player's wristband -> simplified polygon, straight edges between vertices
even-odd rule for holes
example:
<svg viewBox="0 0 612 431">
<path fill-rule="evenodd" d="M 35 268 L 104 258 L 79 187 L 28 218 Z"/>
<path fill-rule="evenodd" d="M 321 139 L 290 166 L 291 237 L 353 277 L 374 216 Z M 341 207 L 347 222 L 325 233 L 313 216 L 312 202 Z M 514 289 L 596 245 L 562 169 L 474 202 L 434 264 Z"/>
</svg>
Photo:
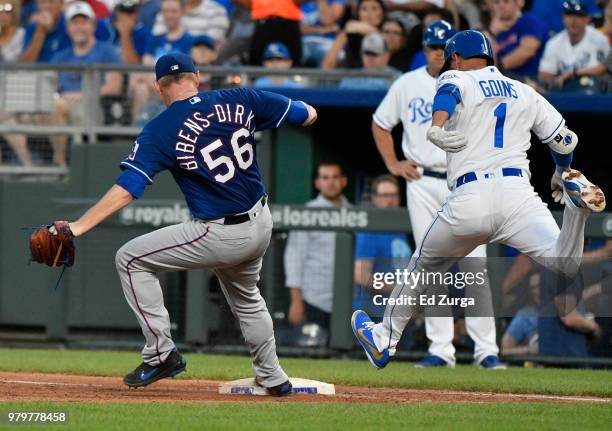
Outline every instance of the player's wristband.
<svg viewBox="0 0 612 431">
<path fill-rule="evenodd" d="M 551 149 L 551 154 L 556 164 L 558 169 L 563 170 L 569 168 L 571 163 L 573 159 L 573 151 L 568 154 L 560 154 L 552 150 Z"/>
</svg>

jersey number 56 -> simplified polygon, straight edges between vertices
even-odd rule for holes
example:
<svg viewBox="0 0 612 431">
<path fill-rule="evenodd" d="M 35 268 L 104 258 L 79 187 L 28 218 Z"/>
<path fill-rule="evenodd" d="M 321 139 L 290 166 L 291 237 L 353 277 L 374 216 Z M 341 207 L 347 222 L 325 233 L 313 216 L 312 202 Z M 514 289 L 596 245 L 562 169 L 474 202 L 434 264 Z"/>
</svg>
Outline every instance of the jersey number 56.
<svg viewBox="0 0 612 431">
<path fill-rule="evenodd" d="M 219 173 L 213 176 L 216 182 L 225 183 L 234 177 L 236 169 L 234 162 L 228 155 L 219 155 L 215 157 L 214 152 L 223 146 L 223 141 L 219 138 L 200 149 L 200 152 L 209 170 L 212 171 L 224 165 L 226 173 Z M 231 135 L 230 142 L 234 157 L 240 169 L 245 170 L 249 168 L 252 164 L 254 159 L 254 151 L 253 146 L 246 138 L 250 137 L 250 132 L 245 128 L 240 128 Z M 245 138 L 244 142 L 240 145 L 241 138 Z"/>
</svg>

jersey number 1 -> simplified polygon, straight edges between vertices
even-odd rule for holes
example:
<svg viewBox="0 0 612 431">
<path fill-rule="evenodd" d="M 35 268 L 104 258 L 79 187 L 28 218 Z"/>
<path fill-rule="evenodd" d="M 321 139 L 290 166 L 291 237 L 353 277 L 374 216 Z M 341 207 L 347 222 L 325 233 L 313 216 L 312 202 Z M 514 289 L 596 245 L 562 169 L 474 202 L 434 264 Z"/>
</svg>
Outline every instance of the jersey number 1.
<svg viewBox="0 0 612 431">
<path fill-rule="evenodd" d="M 504 142 L 503 135 L 507 109 L 507 103 L 501 103 L 494 111 L 494 115 L 497 119 L 495 127 L 495 136 L 494 147 L 499 148 L 503 148 Z"/>
</svg>

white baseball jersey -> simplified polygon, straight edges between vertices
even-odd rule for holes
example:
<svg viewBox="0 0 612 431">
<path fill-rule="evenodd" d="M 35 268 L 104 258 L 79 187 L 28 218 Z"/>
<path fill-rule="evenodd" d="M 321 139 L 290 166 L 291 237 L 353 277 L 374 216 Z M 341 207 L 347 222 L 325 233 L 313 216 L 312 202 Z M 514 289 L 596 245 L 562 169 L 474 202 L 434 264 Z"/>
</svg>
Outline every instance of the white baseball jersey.
<svg viewBox="0 0 612 431">
<path fill-rule="evenodd" d="M 550 39 L 546 45 L 539 67 L 539 72 L 546 72 L 556 75 L 571 71 L 575 69 L 580 69 L 593 67 L 603 62 L 610 51 L 610 45 L 608 39 L 601 33 L 595 29 L 589 26 L 582 40 L 575 45 L 571 44 L 567 31 L 565 30 Z"/>
<path fill-rule="evenodd" d="M 401 122 L 403 127 L 402 149 L 406 158 L 414 161 L 428 168 L 432 168 L 436 170 L 446 170 L 446 152 L 427 141 L 426 134 L 431 124 L 433 100 L 435 95 L 436 79 L 428 73 L 426 66 L 413 71 L 406 73 L 394 82 L 373 116 L 374 122 L 383 129 L 390 131 Z"/>
<path fill-rule="evenodd" d="M 453 114 L 445 125 L 445 130 L 456 130 L 464 133 L 468 142 L 467 147 L 460 152 L 447 154 L 448 167 L 447 172 L 449 188 L 453 188 L 458 177 L 472 171 L 489 172 L 504 168 L 519 168 L 529 173 L 529 163 L 526 153 L 530 146 L 531 130 L 544 142 L 550 141 L 565 124 L 563 117 L 550 103 L 530 87 L 520 82 L 506 77 L 494 66 L 489 66 L 479 70 L 467 71 L 447 71 L 439 77 L 437 88 L 450 84 L 454 86 L 460 91 L 461 100 Z"/>
</svg>

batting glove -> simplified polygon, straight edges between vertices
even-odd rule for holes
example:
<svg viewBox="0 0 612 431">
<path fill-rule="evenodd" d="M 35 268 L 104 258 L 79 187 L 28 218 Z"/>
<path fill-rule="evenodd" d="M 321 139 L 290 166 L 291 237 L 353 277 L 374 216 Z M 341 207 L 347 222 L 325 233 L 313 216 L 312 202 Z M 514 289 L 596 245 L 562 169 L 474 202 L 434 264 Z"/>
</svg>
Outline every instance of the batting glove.
<svg viewBox="0 0 612 431">
<path fill-rule="evenodd" d="M 563 171 L 559 169 L 555 169 L 555 171 L 551 179 L 551 183 L 552 197 L 555 202 L 564 205 L 565 201 L 563 195 L 563 180 L 561 175 Z"/>
<path fill-rule="evenodd" d="M 432 126 L 427 133 L 427 137 L 432 143 L 446 152 L 455 153 L 463 150 L 467 145 L 467 140 L 462 132 L 454 131 L 447 131 L 437 126 Z"/>
</svg>

